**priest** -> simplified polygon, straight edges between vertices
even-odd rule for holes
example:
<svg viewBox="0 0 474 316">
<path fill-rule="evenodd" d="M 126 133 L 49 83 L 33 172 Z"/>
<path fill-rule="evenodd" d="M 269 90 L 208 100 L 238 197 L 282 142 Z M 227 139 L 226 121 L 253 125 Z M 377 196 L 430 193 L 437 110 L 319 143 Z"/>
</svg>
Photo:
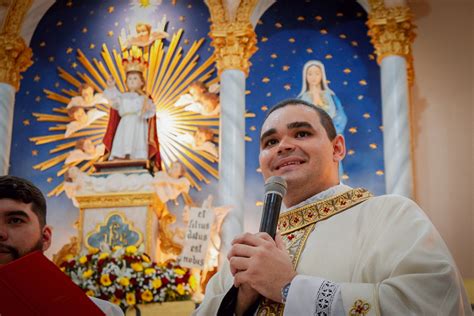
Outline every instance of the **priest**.
<svg viewBox="0 0 474 316">
<path fill-rule="evenodd" d="M 302 100 L 287 100 L 278 104 L 268 112 L 261 131 L 259 160 L 264 179 L 274 176 L 282 176 L 289 186 L 283 201 L 287 208 L 280 216 L 278 224 L 279 233 L 274 240 L 266 233 L 246 233 L 234 238 L 225 265 L 208 283 L 204 300 L 194 315 L 219 315 L 228 304 L 222 300 L 233 286 L 239 288 L 231 311 L 237 315 L 472 315 L 460 274 L 450 253 L 440 235 L 423 211 L 412 200 L 396 195 L 373 196 L 366 190 L 341 184 L 338 175 L 338 166 L 345 154 L 344 136 L 337 135 L 333 123 L 324 110 Z"/>
</svg>

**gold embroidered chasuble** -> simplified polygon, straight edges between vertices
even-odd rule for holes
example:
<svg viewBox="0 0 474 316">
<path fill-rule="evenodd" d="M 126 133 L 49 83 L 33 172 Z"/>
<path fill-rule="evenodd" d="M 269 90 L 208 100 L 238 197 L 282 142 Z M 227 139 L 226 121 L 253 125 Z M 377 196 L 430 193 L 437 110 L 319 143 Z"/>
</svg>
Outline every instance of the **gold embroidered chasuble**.
<svg viewBox="0 0 474 316">
<path fill-rule="evenodd" d="M 472 315 L 468 298 L 462 284 L 462 278 L 450 253 L 439 233 L 426 215 L 413 201 L 397 195 L 385 195 L 366 199 L 369 195 L 367 191 L 353 190 L 313 204 L 308 203 L 290 210 L 281 216 L 280 227 L 298 273 L 288 293 L 289 300 L 285 306 L 266 301 L 260 308 L 259 315 L 280 315 L 283 310 L 289 315 L 324 315 L 339 314 L 365 316 L 374 315 Z M 193 315 L 199 316 L 216 315 L 224 297 L 235 282 L 227 260 L 225 265 L 208 284 L 204 301 Z M 348 187 L 341 187 L 327 193 L 344 191 Z M 334 218 L 327 218 L 335 214 Z"/>
<path fill-rule="evenodd" d="M 327 219 L 332 216 L 342 212 L 368 199 L 373 195 L 368 191 L 361 188 L 357 188 L 332 197 L 302 206 L 281 215 L 278 222 L 278 228 L 285 243 L 294 267 L 296 269 L 302 252 L 303 252 L 306 241 L 308 237 L 313 230 L 317 222 Z M 283 315 L 284 304 L 278 303 L 265 298 L 258 308 L 257 315 L 261 316 L 278 315 Z"/>
</svg>

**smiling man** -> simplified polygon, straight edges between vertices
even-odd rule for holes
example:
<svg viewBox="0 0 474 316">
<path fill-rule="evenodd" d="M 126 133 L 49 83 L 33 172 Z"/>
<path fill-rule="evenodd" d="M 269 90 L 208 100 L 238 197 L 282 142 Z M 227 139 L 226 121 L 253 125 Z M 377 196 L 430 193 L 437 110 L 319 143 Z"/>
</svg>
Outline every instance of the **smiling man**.
<svg viewBox="0 0 474 316">
<path fill-rule="evenodd" d="M 354 189 L 340 183 L 338 175 L 338 165 L 345 155 L 344 137 L 336 134 L 332 121 L 325 111 L 301 100 L 287 100 L 277 105 L 269 111 L 261 130 L 260 151 L 260 165 L 264 179 L 274 176 L 282 176 L 287 182 L 288 187 L 284 202 L 288 209 L 281 214 L 278 225 L 281 234 L 274 241 L 267 233 L 243 234 L 234 239 L 226 264 L 208 283 L 205 299 L 195 315 L 213 315 L 217 314 L 225 295 L 233 285 L 239 288 L 233 312 L 237 315 L 442 315 L 472 315 L 458 270 L 444 242 L 430 221 L 414 202 L 400 196 L 390 195 L 374 197 L 365 189 Z"/>
</svg>

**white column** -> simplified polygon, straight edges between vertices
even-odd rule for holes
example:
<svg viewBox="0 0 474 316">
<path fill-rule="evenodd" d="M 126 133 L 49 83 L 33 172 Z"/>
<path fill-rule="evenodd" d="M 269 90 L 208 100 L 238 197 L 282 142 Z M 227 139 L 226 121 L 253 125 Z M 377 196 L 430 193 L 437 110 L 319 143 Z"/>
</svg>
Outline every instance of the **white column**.
<svg viewBox="0 0 474 316">
<path fill-rule="evenodd" d="M 245 75 L 243 71 L 239 70 L 224 70 L 220 77 L 220 105 L 221 109 L 220 122 L 220 138 L 219 142 L 220 148 L 219 177 L 219 200 L 221 205 L 230 205 L 232 209 L 223 224 L 222 231 L 222 246 L 220 252 L 222 254 L 227 254 L 230 248 L 232 239 L 243 231 L 243 222 L 245 191 L 245 94 Z"/>
<path fill-rule="evenodd" d="M 7 175 L 9 167 L 10 153 L 12 137 L 13 121 L 14 108 L 15 94 L 15 90 L 10 84 L 0 83 L 0 151 L 0 175 Z"/>
<path fill-rule="evenodd" d="M 408 86 L 406 61 L 404 57 L 392 55 L 384 58 L 381 63 L 382 105 L 383 121 L 383 125 L 385 172 L 386 192 L 390 194 L 397 194 L 413 198 L 413 179 L 411 153 L 411 142 L 410 127 Z"/>
</svg>

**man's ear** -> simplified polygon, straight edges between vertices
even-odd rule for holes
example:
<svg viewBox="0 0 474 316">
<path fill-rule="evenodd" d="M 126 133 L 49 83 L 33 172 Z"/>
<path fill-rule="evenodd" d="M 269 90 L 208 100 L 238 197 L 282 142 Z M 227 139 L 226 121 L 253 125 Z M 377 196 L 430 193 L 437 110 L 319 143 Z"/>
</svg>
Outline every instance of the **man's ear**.
<svg viewBox="0 0 474 316">
<path fill-rule="evenodd" d="M 333 157 L 334 161 L 340 162 L 345 157 L 346 153 L 345 140 L 343 136 L 339 134 L 333 139 L 332 143 L 333 145 Z"/>
<path fill-rule="evenodd" d="M 47 250 L 51 245 L 52 230 L 50 226 L 49 225 L 45 225 L 42 230 L 42 235 L 41 237 L 43 242 L 43 246 L 42 250 L 43 252 Z"/>
</svg>

